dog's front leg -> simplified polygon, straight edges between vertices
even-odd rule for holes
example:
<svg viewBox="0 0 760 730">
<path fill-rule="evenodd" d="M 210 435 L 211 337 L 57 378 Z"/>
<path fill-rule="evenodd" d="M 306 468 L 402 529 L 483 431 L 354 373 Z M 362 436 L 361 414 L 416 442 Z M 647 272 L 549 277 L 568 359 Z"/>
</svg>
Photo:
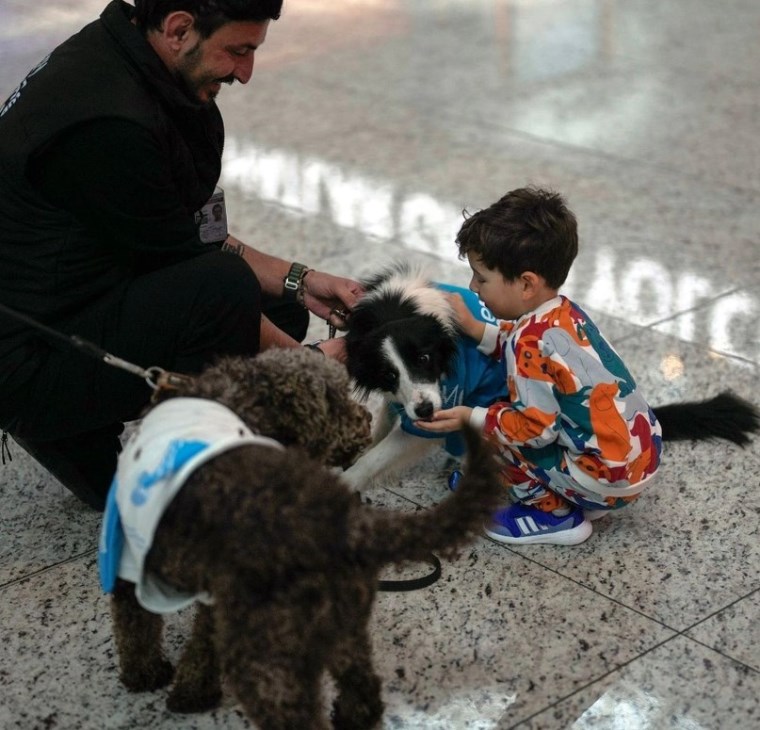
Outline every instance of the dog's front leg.
<svg viewBox="0 0 760 730">
<path fill-rule="evenodd" d="M 376 446 L 389 435 L 393 428 L 399 421 L 398 417 L 392 412 L 388 403 L 384 399 L 380 405 L 371 410 L 372 418 L 371 434 L 372 440 L 372 447 Z"/>
<path fill-rule="evenodd" d="M 167 685 L 171 680 L 173 673 L 172 665 L 164 656 L 162 648 L 162 637 L 163 621 L 161 616 L 147 611 L 136 600 L 133 583 L 118 578 L 111 601 L 111 612 L 120 668 L 120 679 L 129 691 L 151 691 Z"/>
<path fill-rule="evenodd" d="M 173 688 L 167 699 L 167 706 L 170 711 L 183 713 L 202 712 L 218 706 L 221 700 L 220 671 L 213 635 L 214 627 L 212 608 L 205 605 L 199 604 L 196 609 L 192 635 L 185 647 L 181 658 L 177 666 L 176 676 Z"/>
<path fill-rule="evenodd" d="M 398 473 L 406 467 L 419 461 L 435 447 L 440 447 L 443 439 L 431 439 L 419 437 L 403 431 L 398 425 L 385 439 L 358 459 L 350 468 L 343 473 L 343 480 L 356 490 L 360 489 L 379 476 L 391 473 Z"/>
</svg>

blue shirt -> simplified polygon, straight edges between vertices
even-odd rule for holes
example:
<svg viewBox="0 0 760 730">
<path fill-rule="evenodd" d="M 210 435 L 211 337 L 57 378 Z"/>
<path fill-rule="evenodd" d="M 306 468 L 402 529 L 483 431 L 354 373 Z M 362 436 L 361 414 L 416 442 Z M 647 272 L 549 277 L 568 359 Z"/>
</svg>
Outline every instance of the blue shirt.
<svg viewBox="0 0 760 730">
<path fill-rule="evenodd" d="M 457 351 L 451 373 L 443 378 L 440 385 L 443 409 L 449 409 L 459 405 L 471 407 L 486 407 L 499 400 L 508 400 L 505 372 L 502 364 L 476 349 L 479 343 L 466 336 L 459 336 L 457 342 Z M 497 324 L 497 319 L 477 296 L 468 289 L 452 285 L 436 283 L 436 287 L 447 292 L 459 293 L 476 319 L 491 324 Z M 402 431 L 424 438 L 441 438 L 441 435 L 421 430 L 413 425 L 413 421 L 406 413 L 402 405 L 398 403 L 392 403 L 389 407 L 400 417 Z M 444 448 L 451 455 L 459 457 L 465 453 L 465 445 L 461 434 L 455 432 L 444 435 Z"/>
</svg>

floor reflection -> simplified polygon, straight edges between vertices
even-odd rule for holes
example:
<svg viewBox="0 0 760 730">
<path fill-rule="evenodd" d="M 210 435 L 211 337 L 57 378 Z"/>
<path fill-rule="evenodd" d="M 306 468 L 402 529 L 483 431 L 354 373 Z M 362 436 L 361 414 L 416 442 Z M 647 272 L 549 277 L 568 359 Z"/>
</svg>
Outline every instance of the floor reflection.
<svg viewBox="0 0 760 730">
<path fill-rule="evenodd" d="M 571 730 L 589 730 L 601 728 L 605 730 L 654 730 L 667 727 L 671 730 L 708 730 L 705 726 L 685 715 L 673 714 L 673 709 L 666 700 L 662 699 L 653 691 L 648 691 L 629 683 L 621 682 L 606 692 L 571 725 Z"/>
<path fill-rule="evenodd" d="M 408 250 L 430 255 L 457 265 L 465 265 L 457 256 L 454 239 L 462 221 L 462 209 L 451 203 L 440 200 L 422 189 L 413 191 L 401 189 L 394 181 L 365 174 L 312 155 L 306 156 L 282 149 L 268 149 L 232 138 L 226 144 L 222 186 L 236 186 L 243 194 L 283 206 L 298 214 L 326 216 L 336 225 L 355 230 L 367 236 L 399 243 Z M 760 355 L 756 340 L 747 340 L 743 335 L 758 313 L 758 298 L 746 292 L 730 292 L 706 275 L 684 270 L 676 263 L 640 256 L 632 260 L 618 256 L 612 247 L 598 246 L 580 256 L 583 264 L 574 266 L 563 292 L 589 308 L 643 326 L 655 326 L 658 331 L 675 336 L 684 341 L 705 343 L 714 350 L 752 360 Z M 707 310 L 700 309 L 700 304 L 715 300 Z M 683 313 L 673 319 L 673 312 Z"/>
</svg>

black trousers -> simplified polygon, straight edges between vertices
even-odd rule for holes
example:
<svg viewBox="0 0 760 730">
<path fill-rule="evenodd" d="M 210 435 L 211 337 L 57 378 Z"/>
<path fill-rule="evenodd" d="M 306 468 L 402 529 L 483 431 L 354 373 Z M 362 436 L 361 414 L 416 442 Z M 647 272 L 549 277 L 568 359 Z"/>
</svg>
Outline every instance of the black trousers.
<svg viewBox="0 0 760 730">
<path fill-rule="evenodd" d="M 228 252 L 214 252 L 136 278 L 131 284 L 56 327 L 67 334 L 76 334 L 118 357 L 145 368 L 153 366 L 188 374 L 197 373 L 221 355 L 255 355 L 259 350 L 260 318 L 262 313 L 300 342 L 305 336 L 310 317 L 304 307 L 263 297 L 258 280 L 243 259 Z M 136 419 L 149 402 L 152 391 L 140 377 L 111 367 L 65 346 L 46 345 L 44 361 L 32 380 L 17 390 L 10 406 L 3 404 L 3 424 L 18 443 L 78 497 L 94 508 L 102 510 L 115 471 L 123 422 Z"/>
</svg>

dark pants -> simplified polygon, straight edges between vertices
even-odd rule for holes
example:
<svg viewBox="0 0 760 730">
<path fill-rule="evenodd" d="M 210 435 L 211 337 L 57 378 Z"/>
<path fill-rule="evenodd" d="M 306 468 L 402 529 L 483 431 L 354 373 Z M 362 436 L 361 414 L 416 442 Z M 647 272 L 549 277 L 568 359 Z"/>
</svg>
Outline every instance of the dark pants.
<svg viewBox="0 0 760 730">
<path fill-rule="evenodd" d="M 227 252 L 214 252 L 143 276 L 69 320 L 56 325 L 59 330 L 82 337 L 114 355 L 144 368 L 154 366 L 180 373 L 196 374 L 221 355 L 255 355 L 259 350 L 260 318 L 262 313 L 300 342 L 304 338 L 310 317 L 303 307 L 263 297 L 257 278 L 241 258 Z M 50 345 L 41 367 L 30 382 L 16 392 L 11 414 L 4 410 L 3 418 L 15 440 L 81 500 L 98 510 L 102 509 L 115 469 L 124 422 L 138 418 L 153 393 L 147 384 L 135 375 L 119 370 L 64 346 Z"/>
</svg>

